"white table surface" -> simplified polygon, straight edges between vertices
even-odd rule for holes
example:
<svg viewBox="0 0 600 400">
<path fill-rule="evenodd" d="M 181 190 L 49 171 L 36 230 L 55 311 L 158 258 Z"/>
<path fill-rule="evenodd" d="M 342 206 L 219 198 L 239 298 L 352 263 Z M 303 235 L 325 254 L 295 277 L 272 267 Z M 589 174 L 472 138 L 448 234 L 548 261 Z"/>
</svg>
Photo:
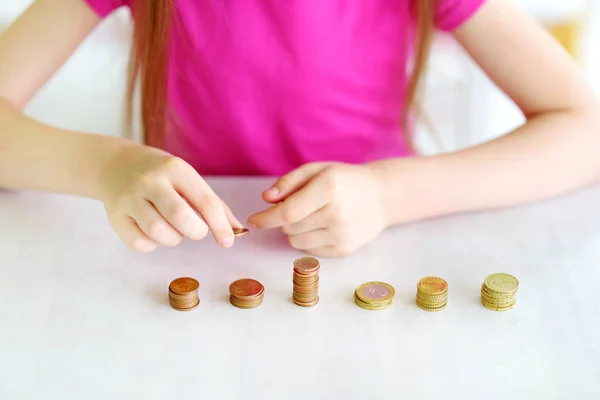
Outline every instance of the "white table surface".
<svg viewBox="0 0 600 400">
<path fill-rule="evenodd" d="M 0 399 L 483 399 L 600 399 L 600 188 L 593 188 L 542 203 L 501 211 L 456 216 L 395 228 L 354 256 L 343 259 L 321 259 L 320 303 L 312 308 L 300 308 L 291 302 L 292 261 L 301 253 L 291 250 L 280 231 L 252 232 L 229 249 L 219 249 L 212 239 L 197 243 L 189 241 L 176 248 L 141 255 L 127 250 L 110 230 L 99 202 L 49 194 L 0 192 Z M 487 310 L 479 303 L 479 287 L 487 274 L 499 271 L 513 273 L 520 281 L 517 308 L 502 314 Z M 242 219 L 264 206 L 258 194 L 271 180 L 218 180 L 210 181 Z M 422 312 L 414 303 L 416 281 L 427 274 L 441 276 L 450 283 L 449 307 L 441 313 Z M 353 289 L 367 280 L 384 280 L 396 288 L 396 301 L 390 309 L 375 312 L 360 309 L 352 302 Z M 183 275 L 199 279 L 201 306 L 193 312 L 174 312 L 167 303 L 168 282 Z M 241 277 L 258 278 L 266 288 L 264 303 L 257 309 L 241 310 L 228 304 L 228 284 Z"/>
</svg>

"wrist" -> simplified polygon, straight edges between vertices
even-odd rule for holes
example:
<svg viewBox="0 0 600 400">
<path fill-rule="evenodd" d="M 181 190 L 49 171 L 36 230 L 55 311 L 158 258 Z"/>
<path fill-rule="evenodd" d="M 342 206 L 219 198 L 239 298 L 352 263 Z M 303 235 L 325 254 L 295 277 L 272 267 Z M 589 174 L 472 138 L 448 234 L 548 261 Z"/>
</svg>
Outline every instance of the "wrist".
<svg viewBox="0 0 600 400">
<path fill-rule="evenodd" d="M 373 162 L 368 165 L 373 171 L 381 187 L 381 201 L 386 221 L 388 226 L 397 225 L 439 216 L 449 212 L 447 200 L 449 183 L 443 184 L 443 169 L 434 158 L 416 157 L 414 158 L 390 159 Z"/>
<path fill-rule="evenodd" d="M 82 180 L 86 180 L 85 189 L 85 196 L 96 200 L 103 201 L 107 192 L 110 190 L 111 180 L 111 175 L 114 174 L 113 167 L 119 159 L 124 150 L 128 148 L 141 145 L 135 143 L 118 137 L 98 136 L 94 135 L 93 138 L 81 144 L 82 149 L 81 154 L 85 156 L 81 161 L 81 165 L 86 166 L 81 169 L 83 174 Z"/>
</svg>

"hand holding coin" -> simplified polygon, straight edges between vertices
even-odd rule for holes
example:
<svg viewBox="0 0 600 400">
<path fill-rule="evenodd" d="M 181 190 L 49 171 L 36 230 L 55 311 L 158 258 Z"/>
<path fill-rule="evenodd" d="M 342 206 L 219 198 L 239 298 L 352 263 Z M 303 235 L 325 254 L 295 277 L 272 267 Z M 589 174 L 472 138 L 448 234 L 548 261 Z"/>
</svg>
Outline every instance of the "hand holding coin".
<svg viewBox="0 0 600 400">
<path fill-rule="evenodd" d="M 311 163 L 303 166 L 278 179 L 272 187 L 263 193 L 264 200 L 272 204 L 268 209 L 253 215 L 248 219 L 249 225 L 261 229 L 281 228 L 288 237 L 291 246 L 317 256 L 341 256 L 350 254 L 377 237 L 387 224 L 382 205 L 382 183 L 376 171 L 367 166 L 336 163 Z"/>
</svg>

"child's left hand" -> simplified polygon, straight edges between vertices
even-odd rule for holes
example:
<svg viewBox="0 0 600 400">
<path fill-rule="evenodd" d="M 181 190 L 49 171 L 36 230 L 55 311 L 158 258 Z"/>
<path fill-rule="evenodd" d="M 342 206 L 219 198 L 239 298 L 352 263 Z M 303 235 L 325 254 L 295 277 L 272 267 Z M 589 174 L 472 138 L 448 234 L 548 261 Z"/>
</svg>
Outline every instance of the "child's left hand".
<svg viewBox="0 0 600 400">
<path fill-rule="evenodd" d="M 249 226 L 260 229 L 267 229 L 280 227 L 287 236 L 292 247 L 305 251 L 315 256 L 332 257 L 347 255 L 352 253 L 378 236 L 388 223 L 382 202 L 383 188 L 377 172 L 368 166 L 362 166 L 337 163 L 311 163 L 303 166 L 278 179 L 272 187 L 263 193 L 263 199 L 274 205 L 266 210 L 253 215 L 248 220 Z"/>
</svg>

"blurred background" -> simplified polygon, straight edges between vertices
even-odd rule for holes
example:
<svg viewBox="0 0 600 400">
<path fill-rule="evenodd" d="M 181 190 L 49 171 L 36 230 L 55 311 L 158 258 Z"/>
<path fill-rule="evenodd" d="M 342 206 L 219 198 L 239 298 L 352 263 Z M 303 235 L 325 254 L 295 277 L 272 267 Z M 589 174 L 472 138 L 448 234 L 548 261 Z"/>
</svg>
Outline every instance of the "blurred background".
<svg viewBox="0 0 600 400">
<path fill-rule="evenodd" d="M 68 62 L 37 95 L 27 108 L 27 114 L 52 125 L 89 132 L 116 135 L 121 135 L 124 105 L 124 92 L 131 31 L 128 12 L 122 9 L 105 20 L 77 51 Z M 418 130 L 418 144 L 422 152 L 428 154 L 459 149 L 481 142 L 502 134 L 521 124 L 524 120 L 518 109 L 480 70 L 449 37 L 439 37 L 434 47 L 427 79 L 423 109 L 426 123 L 421 123 Z M 600 94 L 600 5 L 598 0 L 515 0 L 519 5 L 553 34 L 582 66 L 591 84 Z M 0 4 L 0 31 L 6 28 L 34 0 L 2 0 Z"/>
</svg>

